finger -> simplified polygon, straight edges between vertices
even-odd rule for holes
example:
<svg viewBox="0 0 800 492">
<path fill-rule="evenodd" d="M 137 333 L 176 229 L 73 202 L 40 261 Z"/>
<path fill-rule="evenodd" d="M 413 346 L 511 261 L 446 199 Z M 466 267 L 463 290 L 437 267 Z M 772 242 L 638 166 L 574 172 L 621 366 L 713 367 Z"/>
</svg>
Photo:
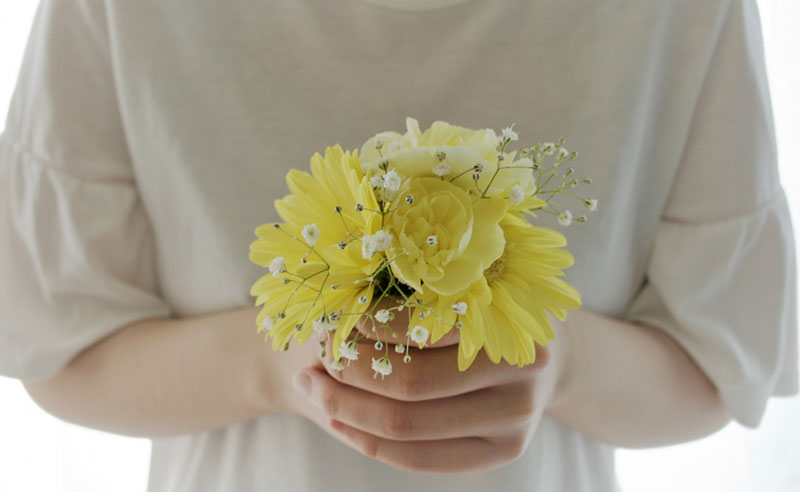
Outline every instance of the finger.
<svg viewBox="0 0 800 492">
<path fill-rule="evenodd" d="M 362 317 L 357 321 L 355 326 L 360 333 L 372 341 L 379 341 L 393 345 L 397 345 L 401 344 L 405 346 L 420 347 L 420 345 L 412 340 L 409 333 L 408 308 L 400 312 L 394 312 L 394 318 L 388 322 L 383 324 L 374 322 L 368 318 Z M 435 348 L 453 345 L 457 345 L 460 339 L 460 335 L 458 330 L 454 328 L 434 343 L 425 343 L 423 346 L 427 348 Z"/>
<path fill-rule="evenodd" d="M 359 359 L 346 363 L 344 369 L 340 371 L 332 368 L 333 358 L 329 340 L 322 360 L 328 373 L 336 380 L 354 387 L 401 401 L 418 401 L 449 397 L 489 387 L 513 383 L 538 374 L 547 363 L 549 352 L 547 348 L 537 346 L 537 363 L 521 368 L 509 365 L 504 360 L 497 364 L 491 362 L 483 351 L 477 355 L 472 365 L 465 371 L 459 371 L 457 366 L 458 346 L 451 346 L 434 349 L 410 349 L 411 362 L 403 363 L 403 355 L 386 348 L 377 351 L 370 345 L 359 345 Z M 392 373 L 385 377 L 376 377 L 377 373 L 372 368 L 372 361 L 385 356 L 389 358 L 392 368 Z"/>
<path fill-rule="evenodd" d="M 400 441 L 453 439 L 463 437 L 481 437 L 506 435 L 524 426 L 536 412 L 533 393 L 522 388 L 509 386 L 491 388 L 452 397 L 419 402 L 406 402 L 388 398 L 340 383 L 320 369 L 308 369 L 301 372 L 311 378 L 309 399 L 328 416 L 360 430 L 379 437 Z"/>
<path fill-rule="evenodd" d="M 520 439 L 491 440 L 475 437 L 426 441 L 396 441 L 379 437 L 362 431 L 334 419 L 330 425 L 343 438 L 345 443 L 360 453 L 392 466 L 409 471 L 443 473 L 455 473 L 469 471 L 481 471 L 494 469 L 520 456 L 525 448 L 525 443 Z"/>
</svg>

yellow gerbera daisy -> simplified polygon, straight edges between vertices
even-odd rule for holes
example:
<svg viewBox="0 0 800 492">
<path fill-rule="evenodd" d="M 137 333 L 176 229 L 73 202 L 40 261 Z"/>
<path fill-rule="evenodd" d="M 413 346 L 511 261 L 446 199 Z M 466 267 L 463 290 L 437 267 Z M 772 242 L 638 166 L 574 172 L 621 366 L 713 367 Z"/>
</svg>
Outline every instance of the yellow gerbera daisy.
<svg viewBox="0 0 800 492">
<path fill-rule="evenodd" d="M 252 286 L 250 293 L 256 297 L 256 305 L 264 305 L 256 320 L 260 331 L 267 330 L 267 337 L 272 336 L 274 349 L 286 348 L 291 338 L 304 342 L 315 328 L 335 329 L 335 339 L 342 340 L 348 336 L 362 311 L 371 301 L 373 288 L 368 279 L 380 264 L 380 257 L 362 258 L 360 237 L 376 232 L 381 227 L 374 214 L 360 213 L 359 208 L 375 209 L 378 205 L 372 187 L 360 167 L 357 152 L 344 152 L 339 145 L 326 149 L 324 157 L 318 153 L 311 157 L 311 174 L 296 170 L 288 172 L 287 181 L 291 194 L 275 202 L 276 209 L 284 223 L 262 225 L 255 230 L 258 239 L 250 245 L 250 260 L 271 270 Z"/>
<path fill-rule="evenodd" d="M 411 324 L 420 324 L 431 331 L 431 344 L 435 342 L 452 329 L 458 329 L 460 333 L 458 364 L 462 372 L 469 367 L 480 349 L 484 348 L 490 360 L 497 364 L 502 359 L 520 367 L 534 362 L 536 355 L 534 342 L 544 346 L 554 335 L 547 312 L 564 321 L 567 310 L 579 308 L 581 303 L 579 293 L 562 279 L 562 269 L 572 266 L 573 258 L 569 252 L 560 248 L 567 244 L 563 234 L 548 228 L 532 226 L 524 219 L 510 212 L 500 222 L 506 241 L 503 255 L 484 271 L 483 277 L 473 284 L 465 291 L 455 296 L 437 296 L 433 293 L 426 293 L 421 299 L 424 306 L 415 307 Z"/>
</svg>

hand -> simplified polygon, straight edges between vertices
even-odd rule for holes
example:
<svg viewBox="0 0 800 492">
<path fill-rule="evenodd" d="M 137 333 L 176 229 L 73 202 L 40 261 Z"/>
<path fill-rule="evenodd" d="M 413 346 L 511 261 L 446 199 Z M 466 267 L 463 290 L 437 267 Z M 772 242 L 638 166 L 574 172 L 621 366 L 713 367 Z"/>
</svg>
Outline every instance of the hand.
<svg viewBox="0 0 800 492">
<path fill-rule="evenodd" d="M 370 338 L 359 342 L 360 358 L 342 371 L 331 369 L 332 354 L 329 340 L 326 344 L 324 367 L 315 366 L 302 370 L 294 380 L 296 387 L 306 391 L 312 408 L 302 406 L 300 411 L 342 442 L 365 455 L 399 468 L 414 471 L 449 473 L 492 469 L 513 461 L 524 453 L 543 413 L 553 396 L 560 373 L 558 359 L 561 353 L 561 344 L 552 343 L 546 347 L 538 347 L 536 364 L 520 368 L 505 363 L 493 364 L 482 351 L 467 371 L 459 372 L 457 366 L 457 337 L 450 337 L 450 344 L 436 343 L 437 348 L 411 349 L 412 363 L 403 364 L 403 354 L 395 353 L 391 345 L 388 351 L 394 372 L 383 380 L 373 377 L 370 358 L 383 356 L 385 350 L 376 351 Z M 403 320 L 399 322 L 394 331 L 405 333 Z"/>
</svg>

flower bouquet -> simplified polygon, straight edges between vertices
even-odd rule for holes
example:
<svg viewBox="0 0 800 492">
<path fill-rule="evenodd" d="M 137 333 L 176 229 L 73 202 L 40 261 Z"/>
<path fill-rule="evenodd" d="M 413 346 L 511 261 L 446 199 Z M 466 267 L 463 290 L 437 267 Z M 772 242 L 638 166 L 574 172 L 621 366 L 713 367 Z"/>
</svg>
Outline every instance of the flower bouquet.
<svg viewBox="0 0 800 492">
<path fill-rule="evenodd" d="M 491 129 L 473 130 L 438 121 L 422 133 L 416 120 L 408 117 L 406 133 L 382 132 L 368 139 L 359 151 L 344 151 L 337 145 L 311 156 L 311 174 L 291 169 L 286 178 L 291 193 L 274 204 L 283 222 L 258 226 L 250 251 L 250 260 L 270 270 L 251 287 L 260 311 L 256 322 L 276 350 L 287 350 L 292 338 L 302 344 L 316 331 L 322 343 L 332 336 L 333 368 L 340 370 L 359 357 L 359 341 L 367 330 L 376 341 L 372 369 L 382 377 L 391 374 L 390 345 L 410 363 L 412 340 L 420 349 L 456 329 L 459 335 L 458 368 L 464 372 L 471 364 L 482 347 L 495 364 L 502 359 L 519 367 L 535 362 L 535 344 L 544 345 L 554 337 L 548 313 L 561 320 L 581 305 L 579 293 L 560 278 L 573 261 L 562 234 L 550 228 L 530 224 L 537 212 L 555 214 L 562 225 L 587 220 L 555 207 L 553 198 L 563 193 L 578 199 L 588 210 L 595 210 L 597 201 L 576 195 L 573 188 L 590 180 L 577 180 L 566 164 L 577 156 L 563 147 L 563 140 L 511 151 L 508 146 L 519 139 L 512 126 L 498 135 Z M 409 319 L 406 333 L 396 333 L 388 321 L 401 314 Z M 385 343 L 390 334 L 406 343 Z"/>
</svg>

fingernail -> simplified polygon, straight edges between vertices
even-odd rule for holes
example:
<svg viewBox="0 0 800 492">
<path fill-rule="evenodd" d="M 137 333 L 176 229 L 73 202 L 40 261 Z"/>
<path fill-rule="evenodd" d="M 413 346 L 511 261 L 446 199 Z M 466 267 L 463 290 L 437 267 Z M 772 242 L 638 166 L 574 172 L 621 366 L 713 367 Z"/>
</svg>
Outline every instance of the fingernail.
<svg viewBox="0 0 800 492">
<path fill-rule="evenodd" d="M 309 375 L 303 372 L 300 372 L 295 375 L 292 381 L 293 387 L 298 391 L 304 395 L 309 396 L 311 391 L 312 381 Z"/>
</svg>

